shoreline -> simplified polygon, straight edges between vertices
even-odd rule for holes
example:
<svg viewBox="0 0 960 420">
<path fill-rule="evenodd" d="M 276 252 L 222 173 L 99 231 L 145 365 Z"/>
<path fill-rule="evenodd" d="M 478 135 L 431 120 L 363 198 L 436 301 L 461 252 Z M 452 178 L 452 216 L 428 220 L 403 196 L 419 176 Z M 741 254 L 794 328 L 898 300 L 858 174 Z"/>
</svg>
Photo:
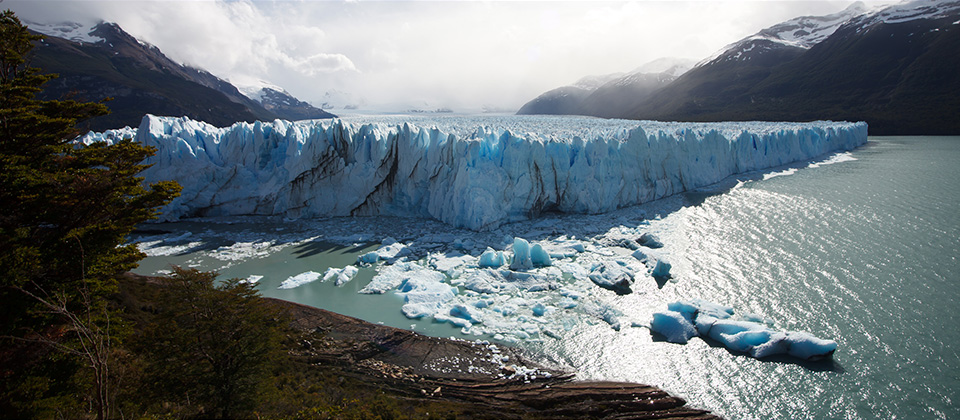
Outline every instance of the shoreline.
<svg viewBox="0 0 960 420">
<path fill-rule="evenodd" d="M 654 387 L 635 383 L 574 380 L 574 373 L 540 365 L 525 358 L 517 348 L 452 339 L 427 336 L 411 331 L 372 323 L 322 309 L 274 298 L 262 298 L 291 318 L 291 327 L 304 333 L 296 356 L 315 364 L 335 367 L 341 375 L 357 378 L 384 391 L 406 399 L 421 400 L 440 400 L 466 404 L 472 408 L 468 416 L 478 418 L 585 418 L 629 419 L 636 418 L 681 419 L 719 419 L 709 411 L 688 407 L 685 400 Z"/>
</svg>

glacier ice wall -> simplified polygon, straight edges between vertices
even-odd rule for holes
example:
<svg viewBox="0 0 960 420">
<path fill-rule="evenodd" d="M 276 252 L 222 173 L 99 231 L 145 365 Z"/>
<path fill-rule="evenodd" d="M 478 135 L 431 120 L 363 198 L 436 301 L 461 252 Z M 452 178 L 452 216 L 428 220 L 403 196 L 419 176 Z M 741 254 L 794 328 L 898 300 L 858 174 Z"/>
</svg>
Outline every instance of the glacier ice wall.
<svg viewBox="0 0 960 420">
<path fill-rule="evenodd" d="M 328 216 L 377 215 L 427 217 L 474 230 L 491 229 L 508 222 L 531 218 L 542 212 L 599 213 L 649 201 L 718 182 L 727 176 L 806 160 L 834 151 L 853 149 L 867 141 L 866 123 L 826 122 L 800 123 L 668 123 L 579 118 L 517 117 L 500 118 L 484 117 L 449 119 L 433 125 L 427 120 L 419 125 L 385 119 L 379 122 L 354 123 L 346 120 L 238 123 L 224 129 L 184 118 L 147 116 L 136 131 L 136 140 L 159 150 L 144 175 L 147 182 L 176 179 L 184 188 L 181 196 L 162 210 L 164 221 L 194 216 L 277 215 L 293 218 Z M 112 133 L 90 134 L 83 141 L 107 140 Z"/>
</svg>

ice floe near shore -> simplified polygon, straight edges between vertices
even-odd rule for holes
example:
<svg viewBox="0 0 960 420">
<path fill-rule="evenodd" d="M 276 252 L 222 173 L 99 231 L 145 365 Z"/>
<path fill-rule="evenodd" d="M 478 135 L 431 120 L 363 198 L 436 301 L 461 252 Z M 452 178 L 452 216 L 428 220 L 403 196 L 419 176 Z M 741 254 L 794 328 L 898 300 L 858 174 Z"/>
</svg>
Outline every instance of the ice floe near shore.
<svg viewBox="0 0 960 420">
<path fill-rule="evenodd" d="M 837 348 L 837 343 L 832 340 L 822 339 L 805 332 L 780 331 L 773 329 L 756 317 L 733 318 L 734 309 L 706 301 L 696 299 L 688 301 L 669 302 L 667 311 L 654 313 L 650 326 L 651 330 L 662 335 L 670 342 L 684 344 L 691 338 L 698 336 L 708 338 L 735 352 L 745 353 L 757 358 L 784 354 L 806 360 L 813 360 L 831 357 Z"/>
</svg>

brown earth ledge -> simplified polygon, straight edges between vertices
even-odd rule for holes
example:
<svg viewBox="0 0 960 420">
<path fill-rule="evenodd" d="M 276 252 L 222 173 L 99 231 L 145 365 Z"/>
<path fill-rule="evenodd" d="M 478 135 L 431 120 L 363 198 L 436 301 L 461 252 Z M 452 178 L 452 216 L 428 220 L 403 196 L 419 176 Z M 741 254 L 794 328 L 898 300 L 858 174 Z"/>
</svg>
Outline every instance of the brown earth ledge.
<svg viewBox="0 0 960 420">
<path fill-rule="evenodd" d="M 483 345 L 468 341 L 425 336 L 411 331 L 375 324 L 321 309 L 276 299 L 266 298 L 292 317 L 291 326 L 305 332 L 296 355 L 306 362 L 335 368 L 340 375 L 355 378 L 401 398 L 416 400 L 442 400 L 470 406 L 467 416 L 474 418 L 518 418 L 685 419 L 719 419 L 707 411 L 688 407 L 683 399 L 672 396 L 655 387 L 633 383 L 573 380 L 573 373 L 538 365 L 524 358 L 520 351 L 511 347 Z"/>
</svg>

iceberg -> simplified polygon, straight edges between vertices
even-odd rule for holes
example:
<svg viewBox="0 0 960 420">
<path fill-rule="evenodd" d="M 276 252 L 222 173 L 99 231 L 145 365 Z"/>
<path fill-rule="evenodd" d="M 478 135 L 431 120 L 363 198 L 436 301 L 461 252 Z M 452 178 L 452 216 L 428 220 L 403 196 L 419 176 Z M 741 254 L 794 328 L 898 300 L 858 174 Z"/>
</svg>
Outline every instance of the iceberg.
<svg viewBox="0 0 960 420">
<path fill-rule="evenodd" d="M 162 222 L 197 216 L 276 215 L 292 219 L 332 216 L 394 216 L 431 218 L 473 230 L 492 230 L 506 223 L 533 218 L 546 211 L 588 214 L 603 213 L 716 183 L 730 175 L 775 167 L 857 147 L 867 141 L 867 123 L 829 122 L 793 123 L 742 122 L 718 123 L 670 123 L 570 117 L 519 116 L 503 117 L 451 117 L 417 125 L 383 118 L 382 122 L 353 123 L 348 120 L 239 123 L 222 128 L 189 119 L 146 115 L 136 130 L 135 141 L 158 149 L 145 163 L 154 165 L 142 173 L 147 183 L 173 179 L 183 186 L 182 194 L 162 209 Z M 116 131 L 88 134 L 76 142 L 111 141 L 133 133 Z"/>
<path fill-rule="evenodd" d="M 528 270 L 533 268 L 533 262 L 531 258 L 531 248 L 529 242 L 521 238 L 515 238 L 513 246 L 513 259 L 509 267 L 512 270 Z"/>
<path fill-rule="evenodd" d="M 323 275 L 322 281 L 334 280 L 336 286 L 341 286 L 353 279 L 354 276 L 358 273 L 359 269 L 351 264 L 343 268 L 329 268 Z"/>
<path fill-rule="evenodd" d="M 753 357 L 758 358 L 783 354 L 806 360 L 817 360 L 831 357 L 837 348 L 836 341 L 818 338 L 806 332 L 776 331 L 765 324 L 756 321 L 762 317 L 750 314 L 743 319 L 733 319 L 734 312 L 733 308 L 698 299 L 693 300 L 668 303 L 668 311 L 654 313 L 650 329 L 666 338 L 668 342 L 684 344 L 694 336 L 707 337 L 721 344 L 729 350 L 748 354 Z"/>
<path fill-rule="evenodd" d="M 478 265 L 482 268 L 498 268 L 504 265 L 507 260 L 502 251 L 496 251 L 489 247 L 481 254 Z"/>
<path fill-rule="evenodd" d="M 284 280 L 278 287 L 280 289 L 287 289 L 299 287 L 299 286 L 316 281 L 322 278 L 324 276 L 321 274 L 313 271 L 309 271 L 293 276 L 291 276 Z"/>
</svg>

